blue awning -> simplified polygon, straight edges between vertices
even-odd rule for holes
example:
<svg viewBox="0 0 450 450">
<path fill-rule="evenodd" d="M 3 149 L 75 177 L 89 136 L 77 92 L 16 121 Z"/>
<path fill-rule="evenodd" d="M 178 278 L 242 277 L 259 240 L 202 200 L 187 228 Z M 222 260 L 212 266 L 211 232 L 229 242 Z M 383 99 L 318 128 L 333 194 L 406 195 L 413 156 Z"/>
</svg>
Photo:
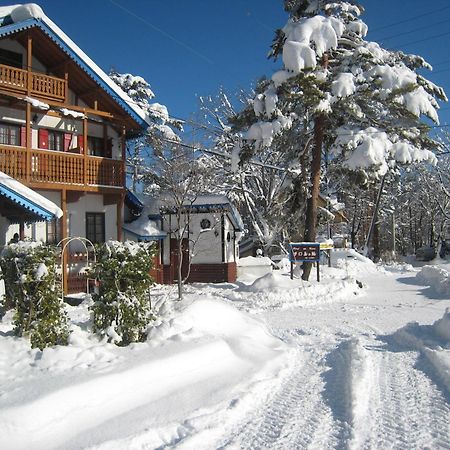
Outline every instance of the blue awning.
<svg viewBox="0 0 450 450">
<path fill-rule="evenodd" d="M 23 210 L 27 222 L 44 221 L 49 221 L 62 216 L 62 211 L 51 201 L 12 178 L 1 172 L 0 173 L 0 196 L 9 200 L 20 209 Z M 7 212 L 5 215 L 8 216 Z"/>
</svg>

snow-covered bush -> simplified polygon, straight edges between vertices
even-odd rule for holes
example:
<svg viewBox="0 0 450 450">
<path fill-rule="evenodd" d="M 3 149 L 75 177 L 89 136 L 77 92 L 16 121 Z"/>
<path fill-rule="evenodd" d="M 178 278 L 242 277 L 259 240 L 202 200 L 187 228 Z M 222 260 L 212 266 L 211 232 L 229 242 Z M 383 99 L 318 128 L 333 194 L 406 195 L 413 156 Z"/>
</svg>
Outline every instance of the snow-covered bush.
<svg viewBox="0 0 450 450">
<path fill-rule="evenodd" d="M 153 282 L 149 272 L 152 266 L 154 252 L 151 244 L 128 241 L 124 243 L 113 241 L 109 241 L 97 249 L 97 261 L 90 274 L 99 281 L 99 292 L 93 295 L 94 304 L 91 308 L 93 315 L 93 331 L 102 335 L 107 336 L 110 341 L 123 346 L 127 345 L 132 342 L 139 342 L 145 340 L 148 324 L 153 318 L 149 296 L 149 289 Z"/>
<path fill-rule="evenodd" d="M 48 346 L 60 344 L 66 345 L 69 333 L 67 317 L 63 307 L 61 283 L 56 271 L 56 264 L 59 253 L 56 247 L 49 246 L 35 242 L 20 242 L 7 245 L 2 252 L 0 259 L 6 289 L 8 306 L 15 308 L 14 325 L 14 331 L 17 336 L 30 336 L 31 346 L 42 349 Z"/>
</svg>

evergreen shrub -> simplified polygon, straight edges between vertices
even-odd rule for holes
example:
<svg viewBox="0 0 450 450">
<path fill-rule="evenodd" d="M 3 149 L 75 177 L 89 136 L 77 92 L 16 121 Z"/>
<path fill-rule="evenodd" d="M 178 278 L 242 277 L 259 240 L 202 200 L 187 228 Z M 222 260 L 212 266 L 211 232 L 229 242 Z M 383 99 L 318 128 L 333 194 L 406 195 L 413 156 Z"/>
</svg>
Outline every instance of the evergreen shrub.
<svg viewBox="0 0 450 450">
<path fill-rule="evenodd" d="M 38 347 L 42 350 L 46 347 L 54 345 L 67 345 L 69 333 L 68 320 L 64 307 L 62 296 L 61 281 L 56 269 L 59 252 L 56 247 L 45 245 L 39 242 L 20 242 L 6 245 L 0 256 L 0 263 L 6 291 L 6 305 L 15 309 L 14 320 L 14 333 L 18 336 L 29 336 L 32 348 Z"/>
<path fill-rule="evenodd" d="M 91 277 L 96 278 L 99 284 L 97 293 L 92 294 L 94 303 L 90 308 L 93 316 L 93 331 L 107 337 L 111 341 L 121 346 L 125 346 L 133 342 L 141 342 L 146 339 L 148 323 L 154 318 L 151 307 L 149 296 L 150 288 L 153 282 L 149 272 L 153 264 L 154 249 L 152 244 L 128 241 L 124 243 L 115 241 L 109 241 L 103 245 L 97 248 L 97 262 L 91 270 Z"/>
</svg>

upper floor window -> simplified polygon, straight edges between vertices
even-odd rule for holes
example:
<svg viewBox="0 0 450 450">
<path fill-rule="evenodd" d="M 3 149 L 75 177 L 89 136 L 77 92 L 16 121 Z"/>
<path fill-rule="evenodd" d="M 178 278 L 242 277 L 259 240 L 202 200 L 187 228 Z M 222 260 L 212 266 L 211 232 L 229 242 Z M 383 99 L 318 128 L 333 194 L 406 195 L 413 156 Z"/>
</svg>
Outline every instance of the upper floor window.
<svg viewBox="0 0 450 450">
<path fill-rule="evenodd" d="M 104 157 L 105 155 L 105 150 L 104 139 L 99 137 L 89 136 L 88 137 L 88 148 L 89 154 L 95 156 Z"/>
<path fill-rule="evenodd" d="M 65 133 L 57 130 L 49 129 L 39 129 L 38 138 L 38 148 L 59 151 L 68 151 L 72 148 L 72 144 L 73 136 L 71 133 Z"/>
<path fill-rule="evenodd" d="M 0 123 L 0 144 L 12 145 L 19 146 L 21 138 L 21 130 L 20 126 L 14 125 L 12 124 Z"/>
<path fill-rule="evenodd" d="M 48 130 L 48 150 L 64 151 L 64 133 L 58 131 L 52 130 Z"/>
<path fill-rule="evenodd" d="M 22 54 L 14 52 L 9 50 L 3 49 L 0 48 L 0 64 L 6 65 L 22 69 Z"/>
</svg>

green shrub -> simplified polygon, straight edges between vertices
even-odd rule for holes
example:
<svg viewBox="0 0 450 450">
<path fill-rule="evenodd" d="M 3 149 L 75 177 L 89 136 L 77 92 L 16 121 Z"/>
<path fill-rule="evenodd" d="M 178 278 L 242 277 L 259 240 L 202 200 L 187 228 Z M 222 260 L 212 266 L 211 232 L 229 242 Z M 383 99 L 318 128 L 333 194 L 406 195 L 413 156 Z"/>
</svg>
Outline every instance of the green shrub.
<svg viewBox="0 0 450 450">
<path fill-rule="evenodd" d="M 9 244 L 3 249 L 0 260 L 7 296 L 7 305 L 15 309 L 14 322 L 14 331 L 17 336 L 29 336 L 33 348 L 37 347 L 41 349 L 56 344 L 66 345 L 69 333 L 68 322 L 62 299 L 61 281 L 56 272 L 56 264 L 59 253 L 58 248 L 35 242 L 20 242 Z"/>
<path fill-rule="evenodd" d="M 125 346 L 132 342 L 140 342 L 146 339 L 148 323 L 153 319 L 149 297 L 149 290 L 153 282 L 149 273 L 152 266 L 154 252 L 152 244 L 127 241 L 123 243 L 115 241 L 109 241 L 102 246 L 97 248 L 97 262 L 91 271 L 91 276 L 97 279 L 99 283 L 98 293 L 93 294 L 94 305 L 90 308 L 93 314 L 93 331 L 102 335 L 107 336 L 110 341 L 122 346 Z"/>
</svg>

